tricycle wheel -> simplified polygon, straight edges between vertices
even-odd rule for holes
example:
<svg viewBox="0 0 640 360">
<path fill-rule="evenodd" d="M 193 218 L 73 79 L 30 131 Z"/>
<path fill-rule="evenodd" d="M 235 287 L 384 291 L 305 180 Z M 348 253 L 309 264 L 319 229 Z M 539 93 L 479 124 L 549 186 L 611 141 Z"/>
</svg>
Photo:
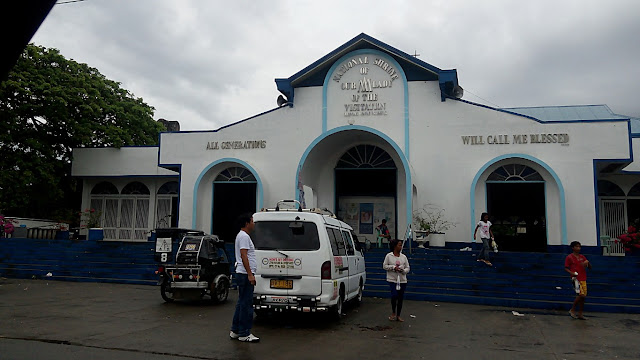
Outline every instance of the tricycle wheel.
<svg viewBox="0 0 640 360">
<path fill-rule="evenodd" d="M 225 279 L 220 279 L 217 283 L 213 283 L 211 287 L 211 296 L 212 300 L 216 303 L 221 303 L 226 301 L 228 297 L 229 291 L 229 282 Z"/>
<path fill-rule="evenodd" d="M 164 281 L 161 285 L 161 290 L 160 288 L 161 295 L 164 301 L 167 302 L 172 302 L 174 301 L 173 296 L 168 290 L 168 285 L 169 285 L 168 281 Z"/>
</svg>

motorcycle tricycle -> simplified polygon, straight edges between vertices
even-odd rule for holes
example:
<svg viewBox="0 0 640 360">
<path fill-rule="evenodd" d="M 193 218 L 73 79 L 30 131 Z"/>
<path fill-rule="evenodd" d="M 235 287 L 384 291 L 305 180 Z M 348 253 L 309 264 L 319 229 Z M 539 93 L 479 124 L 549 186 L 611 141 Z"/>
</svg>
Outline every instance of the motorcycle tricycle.
<svg viewBox="0 0 640 360">
<path fill-rule="evenodd" d="M 203 299 L 207 296 L 217 303 L 227 301 L 231 280 L 229 258 L 224 246 L 224 242 L 215 235 L 187 235 L 182 238 L 177 251 L 175 264 L 161 264 L 158 270 L 160 290 L 162 298 L 168 303 L 178 299 L 193 300 Z"/>
</svg>

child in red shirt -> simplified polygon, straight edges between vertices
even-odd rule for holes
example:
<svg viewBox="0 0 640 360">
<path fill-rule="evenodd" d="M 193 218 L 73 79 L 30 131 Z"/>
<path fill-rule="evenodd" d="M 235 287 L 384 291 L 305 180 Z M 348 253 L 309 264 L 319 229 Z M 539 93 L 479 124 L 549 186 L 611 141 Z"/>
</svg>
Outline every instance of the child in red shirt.
<svg viewBox="0 0 640 360">
<path fill-rule="evenodd" d="M 575 289 L 577 295 L 569 312 L 570 316 L 575 319 L 587 320 L 583 315 L 583 311 L 586 295 L 587 297 L 587 285 L 586 281 L 587 277 L 586 272 L 586 268 L 591 269 L 591 265 L 584 255 L 580 255 L 581 245 L 579 241 L 573 241 L 570 245 L 574 253 L 568 255 L 565 260 L 565 269 L 571 276 Z M 579 309 L 577 315 L 575 312 L 576 308 Z"/>
</svg>

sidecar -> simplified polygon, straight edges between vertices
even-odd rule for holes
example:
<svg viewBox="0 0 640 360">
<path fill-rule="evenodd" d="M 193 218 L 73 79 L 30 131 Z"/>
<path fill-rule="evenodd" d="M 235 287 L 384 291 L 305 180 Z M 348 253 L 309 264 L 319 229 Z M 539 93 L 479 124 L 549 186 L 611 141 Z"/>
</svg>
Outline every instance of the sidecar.
<svg viewBox="0 0 640 360">
<path fill-rule="evenodd" d="M 176 256 L 175 264 L 162 264 L 158 270 L 161 295 L 166 302 L 171 302 L 178 299 L 197 300 L 209 297 L 216 303 L 227 301 L 231 279 L 229 258 L 224 246 L 224 241 L 219 239 L 216 235 L 185 235 L 181 241 Z"/>
</svg>

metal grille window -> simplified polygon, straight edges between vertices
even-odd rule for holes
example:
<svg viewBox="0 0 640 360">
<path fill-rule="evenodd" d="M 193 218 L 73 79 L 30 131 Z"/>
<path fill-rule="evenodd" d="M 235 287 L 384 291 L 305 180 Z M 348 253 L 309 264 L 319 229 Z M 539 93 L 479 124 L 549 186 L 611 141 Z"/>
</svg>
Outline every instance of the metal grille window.
<svg viewBox="0 0 640 360">
<path fill-rule="evenodd" d="M 131 182 L 124 187 L 121 194 L 122 198 L 121 200 L 118 238 L 122 240 L 128 239 L 137 240 L 144 240 L 149 229 L 148 222 L 149 210 L 150 192 L 147 186 L 140 182 Z"/>
<path fill-rule="evenodd" d="M 127 184 L 119 195 L 116 187 L 112 184 L 107 182 L 101 182 L 92 189 L 90 200 L 90 206 L 102 213 L 101 222 L 104 232 L 104 236 L 105 240 L 142 240 L 146 239 L 149 228 L 148 224 L 150 193 L 147 186 L 139 182 L 134 182 Z"/>
<path fill-rule="evenodd" d="M 156 204 L 156 228 L 167 228 L 172 226 L 172 220 L 176 220 L 171 218 L 176 212 L 177 209 L 174 209 L 173 206 L 177 206 L 177 200 L 179 192 L 179 184 L 175 180 L 164 184 L 160 187 L 157 193 Z"/>
<path fill-rule="evenodd" d="M 110 224 L 111 217 L 110 219 L 106 206 L 110 198 L 117 197 L 119 193 L 115 185 L 109 182 L 104 181 L 97 184 L 92 188 L 90 198 L 90 207 L 101 213 L 101 218 L 100 223 L 105 231 L 105 239 L 111 239 L 116 237 L 107 237 L 108 231 L 106 227 Z"/>
</svg>

